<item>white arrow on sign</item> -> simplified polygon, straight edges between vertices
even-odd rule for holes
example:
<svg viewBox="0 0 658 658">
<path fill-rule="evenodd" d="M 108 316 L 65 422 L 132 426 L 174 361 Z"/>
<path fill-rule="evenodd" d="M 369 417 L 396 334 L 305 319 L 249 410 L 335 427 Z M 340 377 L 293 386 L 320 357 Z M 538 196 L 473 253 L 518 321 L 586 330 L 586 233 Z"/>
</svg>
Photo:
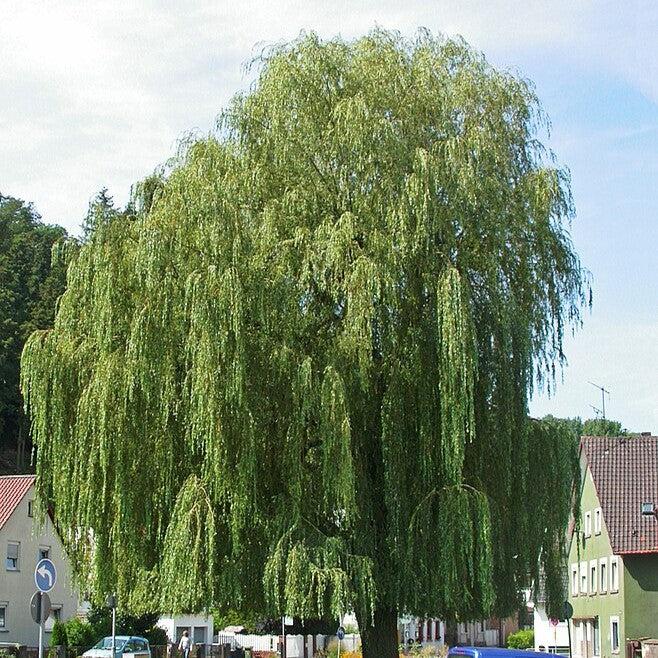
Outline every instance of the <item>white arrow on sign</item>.
<svg viewBox="0 0 658 658">
<path fill-rule="evenodd" d="M 53 584 L 53 579 L 52 574 L 49 569 L 46 568 L 45 565 L 43 565 L 37 569 L 37 573 L 42 577 L 48 579 L 48 587 L 51 588 Z"/>
</svg>

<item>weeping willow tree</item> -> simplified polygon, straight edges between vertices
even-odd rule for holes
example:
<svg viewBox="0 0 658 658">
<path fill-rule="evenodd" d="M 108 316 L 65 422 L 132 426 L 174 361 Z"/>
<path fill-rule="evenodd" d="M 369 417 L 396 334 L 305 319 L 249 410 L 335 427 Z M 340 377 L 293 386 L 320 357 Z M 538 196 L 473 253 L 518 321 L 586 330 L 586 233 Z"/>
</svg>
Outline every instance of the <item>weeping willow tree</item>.
<svg viewBox="0 0 658 658">
<path fill-rule="evenodd" d="M 530 83 L 495 69 L 464 43 L 421 34 L 412 41 L 378 30 L 354 43 L 306 36 L 264 54 L 253 89 L 231 101 L 212 136 L 187 143 L 163 180 L 148 181 L 134 221 L 118 218 L 98 226 L 85 246 L 72 257 L 54 329 L 33 334 L 23 353 L 23 389 L 37 444 L 39 494 L 53 508 L 78 578 L 97 600 L 113 589 L 127 608 L 180 610 L 248 605 L 305 617 L 357 612 L 366 658 L 397 657 L 396 616 L 403 612 L 461 620 L 511 612 L 518 603 L 518 590 L 543 563 L 552 605 L 560 602 L 559 575 L 574 463 L 571 437 L 527 417 L 528 396 L 538 380 L 549 386 L 562 360 L 562 333 L 579 323 L 588 285 L 566 231 L 573 211 L 568 178 L 538 140 L 546 123 Z"/>
</svg>

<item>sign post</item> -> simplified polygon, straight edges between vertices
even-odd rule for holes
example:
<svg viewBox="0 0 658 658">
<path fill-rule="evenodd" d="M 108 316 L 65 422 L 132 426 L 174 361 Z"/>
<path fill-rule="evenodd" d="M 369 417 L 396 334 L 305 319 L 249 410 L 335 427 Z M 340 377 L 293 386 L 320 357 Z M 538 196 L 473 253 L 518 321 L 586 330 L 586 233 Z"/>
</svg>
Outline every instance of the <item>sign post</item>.
<svg viewBox="0 0 658 658">
<path fill-rule="evenodd" d="M 345 636 L 345 629 L 341 626 L 339 626 L 336 633 L 336 636 L 338 640 L 338 658 L 340 658 L 341 650 L 341 643 Z"/>
<path fill-rule="evenodd" d="M 107 607 L 111 608 L 112 612 L 112 658 L 115 658 L 116 654 L 116 594 L 112 594 L 107 597 L 106 602 Z"/>
<path fill-rule="evenodd" d="M 33 595 L 31 602 L 31 608 L 32 616 L 36 623 L 39 623 L 39 658 L 43 658 L 43 625 L 45 621 L 49 616 L 51 611 L 51 606 L 50 599 L 47 593 L 51 591 L 56 583 L 57 577 L 56 569 L 54 564 L 49 558 L 43 558 L 36 564 L 34 575 L 34 580 L 38 591 Z"/>
<path fill-rule="evenodd" d="M 45 621 L 49 616 L 51 612 L 51 603 L 48 594 L 40 591 L 36 591 L 31 598 L 30 607 L 31 615 L 33 619 L 39 626 L 39 658 L 43 658 L 43 625 Z"/>
<path fill-rule="evenodd" d="M 571 635 L 571 623 L 570 621 L 572 617 L 574 612 L 573 607 L 569 601 L 565 601 L 563 605 L 563 616 L 567 623 L 568 636 L 569 648 L 569 657 L 572 658 Z"/>
<path fill-rule="evenodd" d="M 281 654 L 282 658 L 286 658 L 287 653 L 286 640 L 286 626 L 292 626 L 294 622 L 293 617 L 287 616 L 282 616 L 282 650 Z"/>
</svg>

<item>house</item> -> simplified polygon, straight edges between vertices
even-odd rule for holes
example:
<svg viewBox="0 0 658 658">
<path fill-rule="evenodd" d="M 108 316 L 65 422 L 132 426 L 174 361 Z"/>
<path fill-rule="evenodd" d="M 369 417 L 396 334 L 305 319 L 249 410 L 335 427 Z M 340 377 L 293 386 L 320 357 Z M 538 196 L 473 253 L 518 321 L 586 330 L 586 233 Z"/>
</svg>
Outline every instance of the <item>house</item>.
<svg viewBox="0 0 658 658">
<path fill-rule="evenodd" d="M 565 655 L 569 654 L 569 621 L 561 619 L 550 618 L 547 613 L 546 604 L 545 577 L 542 570 L 537 584 L 536 601 L 532 601 L 529 592 L 528 601 L 528 608 L 532 610 L 533 616 L 534 642 L 534 651 L 543 652 Z M 566 593 L 569 586 L 566 570 L 564 571 L 563 586 Z"/>
<path fill-rule="evenodd" d="M 425 645 L 434 645 L 439 646 L 443 645 L 445 636 L 445 629 L 444 622 L 438 619 L 426 619 L 410 616 L 403 616 L 398 618 L 398 636 L 400 644 L 417 643 Z"/>
<path fill-rule="evenodd" d="M 179 642 L 184 631 L 188 631 L 189 636 L 195 644 L 199 645 L 212 644 L 214 641 L 214 633 L 213 620 L 212 616 L 198 615 L 165 615 L 160 617 L 156 625 L 165 630 L 170 642 L 175 643 Z"/>
<path fill-rule="evenodd" d="M 3 559 L 0 565 L 0 643 L 11 642 L 34 647 L 38 645 L 38 626 L 33 622 L 30 612 L 30 600 L 36 590 L 34 573 L 37 562 L 46 557 L 52 560 L 57 570 L 57 582 L 49 594 L 53 609 L 51 616 L 44 625 L 44 642 L 47 646 L 50 641 L 50 632 L 56 619 L 64 620 L 78 614 L 78 597 L 70 585 L 70 568 L 61 543 L 48 516 L 41 528 L 35 521 L 36 512 L 34 482 L 36 477 L 32 475 L 0 476 L 0 549 Z"/>
<path fill-rule="evenodd" d="M 573 530 L 569 553 L 569 601 L 574 608 L 571 622 L 571 645 L 573 656 L 581 658 L 611 658 L 626 654 L 628 645 L 643 638 L 658 638 L 658 517 L 655 511 L 658 500 L 658 437 L 644 434 L 636 437 L 583 437 L 580 446 L 582 485 L 580 500 L 582 515 L 578 536 Z"/>
<path fill-rule="evenodd" d="M 461 645 L 496 647 L 505 646 L 508 635 L 519 630 L 520 627 L 518 615 L 514 615 L 505 619 L 501 619 L 493 617 L 488 619 L 464 622 L 458 623 L 456 630 L 456 644 Z"/>
</svg>

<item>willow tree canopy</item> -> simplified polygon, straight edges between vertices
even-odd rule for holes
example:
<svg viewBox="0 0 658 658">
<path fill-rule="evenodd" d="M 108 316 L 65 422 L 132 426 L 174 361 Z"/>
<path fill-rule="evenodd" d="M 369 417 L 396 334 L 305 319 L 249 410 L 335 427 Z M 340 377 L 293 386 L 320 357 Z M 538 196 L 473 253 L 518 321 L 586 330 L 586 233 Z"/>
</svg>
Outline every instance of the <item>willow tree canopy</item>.
<svg viewBox="0 0 658 658">
<path fill-rule="evenodd" d="M 464 619 L 513 609 L 519 588 L 543 558 L 550 583 L 557 583 L 564 526 L 569 510 L 573 450 L 568 437 L 527 418 L 527 400 L 535 380 L 549 381 L 561 360 L 564 329 L 579 322 L 587 285 L 565 228 L 573 210 L 568 179 L 537 140 L 545 122 L 529 82 L 495 69 L 464 43 L 423 34 L 412 42 L 379 30 L 355 42 L 321 41 L 312 34 L 266 54 L 251 92 L 234 98 L 212 136 L 189 143 L 161 183 L 149 187 L 137 219 L 102 223 L 71 263 L 54 330 L 34 333 L 23 355 L 23 387 L 38 447 L 38 490 L 53 506 L 80 579 L 98 598 L 112 589 L 132 608 L 194 609 L 215 604 L 266 605 L 301 617 L 357 610 L 367 640 L 369 623 L 388 628 L 397 611 Z"/>
</svg>

